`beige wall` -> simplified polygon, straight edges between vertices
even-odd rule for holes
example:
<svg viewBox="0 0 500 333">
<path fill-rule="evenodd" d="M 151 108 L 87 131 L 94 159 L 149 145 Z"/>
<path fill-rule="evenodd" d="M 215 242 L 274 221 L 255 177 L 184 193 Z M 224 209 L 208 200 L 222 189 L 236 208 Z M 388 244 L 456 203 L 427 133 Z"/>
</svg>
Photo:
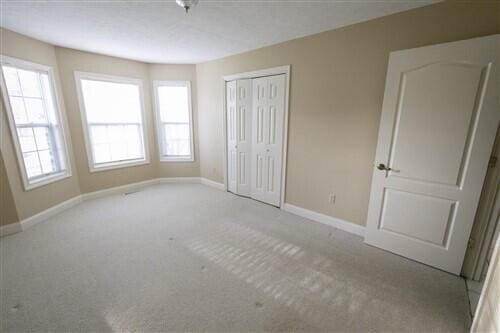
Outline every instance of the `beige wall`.
<svg viewBox="0 0 500 333">
<path fill-rule="evenodd" d="M 0 153 L 0 226 L 6 225 L 12 223 L 18 222 L 19 220 L 14 200 L 10 186 L 8 180 L 3 157 L 1 150 Z"/>
<path fill-rule="evenodd" d="M 196 177 L 200 175 L 200 165 L 198 145 L 198 126 L 197 95 L 196 72 L 195 65 L 168 65 L 156 64 L 149 66 L 149 74 L 151 82 L 155 80 L 191 81 L 191 85 L 193 122 L 194 156 L 194 162 L 159 162 L 159 177 Z M 157 154 L 154 158 L 159 158 Z"/>
<path fill-rule="evenodd" d="M 50 66 L 54 68 L 56 83 L 62 106 L 62 123 L 67 139 L 72 176 L 68 178 L 40 187 L 28 191 L 24 191 L 19 167 L 15 153 L 10 130 L 7 125 L 4 104 L 0 102 L 0 123 L 2 124 L 1 139 L 1 148 L 12 196 L 16 206 L 19 219 L 24 219 L 64 201 L 80 194 L 78 175 L 73 158 L 70 134 L 65 114 L 66 114 L 60 88 L 61 86 L 57 70 L 58 66 L 54 47 L 50 45 L 1 28 L 0 29 L 0 53 L 9 56 L 41 64 Z M 2 219 L 4 219 L 4 210 L 1 211 Z M 6 186 L 2 180 L 2 187 Z"/>
<path fill-rule="evenodd" d="M 197 65 L 200 166 L 201 176 L 223 182 L 223 112 L 221 80 L 223 75 L 291 64 L 291 87 L 287 173 L 286 202 L 308 209 L 364 225 L 366 220 L 373 166 L 388 58 L 391 51 L 499 33 L 499 5 L 493 2 L 445 2 L 400 13 L 241 54 Z M 329 192 L 337 194 L 335 206 L 328 203 Z"/>
</svg>

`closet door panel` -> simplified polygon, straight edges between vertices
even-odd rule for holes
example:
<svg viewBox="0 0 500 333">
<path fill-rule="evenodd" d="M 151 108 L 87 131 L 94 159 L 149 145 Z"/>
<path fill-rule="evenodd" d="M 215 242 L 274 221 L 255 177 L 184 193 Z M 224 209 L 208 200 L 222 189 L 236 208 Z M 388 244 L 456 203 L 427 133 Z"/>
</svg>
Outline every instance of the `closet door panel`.
<svg viewBox="0 0 500 333">
<path fill-rule="evenodd" d="M 283 137 L 284 115 L 285 75 L 277 75 L 268 77 L 258 78 L 253 80 L 253 107 L 252 128 L 254 137 L 252 148 L 252 166 L 257 169 L 252 169 L 252 198 L 277 206 L 280 204 L 281 175 L 282 169 Z"/>
<path fill-rule="evenodd" d="M 226 82 L 226 98 L 227 120 L 227 154 L 228 152 L 227 164 L 228 190 L 234 193 L 237 193 L 237 170 L 238 166 L 237 159 L 237 122 L 236 99 L 236 81 Z"/>
<path fill-rule="evenodd" d="M 250 182 L 251 176 L 252 127 L 252 80 L 250 79 L 236 81 L 236 93 L 237 132 L 237 151 L 238 155 L 237 168 L 237 173 L 236 177 L 237 181 L 237 193 L 246 196 L 250 196 L 251 190 Z"/>
</svg>

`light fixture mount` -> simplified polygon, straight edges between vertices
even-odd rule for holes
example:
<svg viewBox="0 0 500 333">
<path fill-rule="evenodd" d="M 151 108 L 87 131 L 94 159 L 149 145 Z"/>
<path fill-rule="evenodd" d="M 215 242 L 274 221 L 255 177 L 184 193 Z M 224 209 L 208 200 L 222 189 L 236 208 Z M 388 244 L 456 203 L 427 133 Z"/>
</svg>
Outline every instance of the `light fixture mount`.
<svg viewBox="0 0 500 333">
<path fill-rule="evenodd" d="M 176 2 L 177 4 L 185 9 L 186 13 L 188 13 L 189 9 L 193 7 L 197 4 L 199 0 L 176 0 Z"/>
</svg>

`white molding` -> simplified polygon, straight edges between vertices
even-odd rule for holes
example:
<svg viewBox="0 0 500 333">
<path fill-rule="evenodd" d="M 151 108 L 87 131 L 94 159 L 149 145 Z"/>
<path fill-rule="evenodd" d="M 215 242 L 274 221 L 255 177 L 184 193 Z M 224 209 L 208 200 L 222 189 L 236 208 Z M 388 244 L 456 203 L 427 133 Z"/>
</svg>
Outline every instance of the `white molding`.
<svg viewBox="0 0 500 333">
<path fill-rule="evenodd" d="M 209 186 L 215 188 L 219 190 L 225 191 L 225 185 L 224 183 L 220 183 L 206 178 L 201 177 L 200 179 L 200 183 L 204 185 Z"/>
<path fill-rule="evenodd" d="M 139 189 L 153 185 L 159 184 L 159 180 L 156 178 L 154 179 L 123 185 L 109 188 L 102 190 L 81 194 L 82 201 L 85 201 L 103 197 L 111 195 L 124 193 L 129 191 L 133 191 Z"/>
<path fill-rule="evenodd" d="M 287 160 L 288 138 L 290 95 L 290 85 L 291 65 L 285 65 L 276 67 L 252 71 L 222 76 L 223 118 L 223 133 L 224 137 L 223 158 L 223 166 L 224 188 L 226 191 L 228 188 L 227 162 L 228 157 L 227 150 L 227 113 L 226 86 L 227 82 L 240 79 L 250 79 L 268 76 L 284 74 L 285 76 L 285 95 L 283 133 L 282 154 L 281 187 L 280 200 L 279 208 L 283 208 L 285 205 L 286 182 Z"/>
<path fill-rule="evenodd" d="M 47 209 L 32 216 L 22 220 L 20 223 L 23 231 L 45 220 L 62 212 L 63 211 L 68 209 L 82 202 L 82 197 L 79 195 L 74 197 Z"/>
<path fill-rule="evenodd" d="M 365 227 L 361 226 L 357 224 L 333 217 L 316 212 L 303 208 L 287 203 L 285 203 L 282 209 L 288 212 L 323 224 L 328 225 L 341 230 L 363 237 L 365 232 Z"/>
<path fill-rule="evenodd" d="M 17 223 L 8 224 L 0 227 L 0 237 L 2 237 L 17 233 L 22 231 L 22 227 L 20 223 L 19 222 L 15 222 Z"/>
</svg>

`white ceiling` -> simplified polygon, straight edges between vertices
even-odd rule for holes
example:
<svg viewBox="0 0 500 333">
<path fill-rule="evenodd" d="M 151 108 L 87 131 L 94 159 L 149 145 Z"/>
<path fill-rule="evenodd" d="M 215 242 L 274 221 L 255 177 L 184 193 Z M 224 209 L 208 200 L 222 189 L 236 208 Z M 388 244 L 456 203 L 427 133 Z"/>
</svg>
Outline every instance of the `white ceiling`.
<svg viewBox="0 0 500 333">
<path fill-rule="evenodd" d="M 55 45 L 153 63 L 198 63 L 223 57 L 371 19 L 437 2 L 432 0 L 352 0 L 334 1 L 298 0 L 203 0 L 186 15 L 183 9 L 175 4 L 175 0 L 80 0 L 24 1 L 14 0 L 1 0 L 0 26 Z"/>
</svg>

